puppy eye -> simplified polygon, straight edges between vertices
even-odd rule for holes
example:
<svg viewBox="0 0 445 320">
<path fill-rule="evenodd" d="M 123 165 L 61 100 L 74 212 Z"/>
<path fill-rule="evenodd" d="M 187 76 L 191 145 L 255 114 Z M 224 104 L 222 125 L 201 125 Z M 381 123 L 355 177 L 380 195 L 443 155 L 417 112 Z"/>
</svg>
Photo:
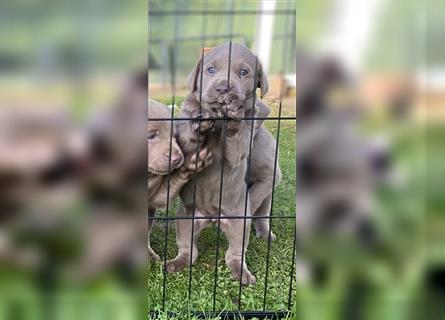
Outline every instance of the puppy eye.
<svg viewBox="0 0 445 320">
<path fill-rule="evenodd" d="M 207 70 L 208 73 L 210 74 L 214 74 L 216 71 L 217 70 L 213 67 L 209 67 Z"/>
<path fill-rule="evenodd" d="M 155 131 L 148 133 L 147 139 L 149 140 L 153 140 L 158 136 L 159 132 L 158 131 Z"/>
<path fill-rule="evenodd" d="M 249 72 L 247 69 L 243 68 L 239 71 L 240 76 L 241 75 L 244 76 L 248 74 Z"/>
</svg>

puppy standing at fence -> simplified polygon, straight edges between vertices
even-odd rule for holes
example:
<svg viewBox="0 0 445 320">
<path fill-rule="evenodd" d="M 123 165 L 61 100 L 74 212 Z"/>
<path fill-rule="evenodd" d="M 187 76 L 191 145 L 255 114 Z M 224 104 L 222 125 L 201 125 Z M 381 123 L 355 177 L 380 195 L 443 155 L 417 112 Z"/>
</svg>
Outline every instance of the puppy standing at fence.
<svg viewBox="0 0 445 320">
<path fill-rule="evenodd" d="M 254 284 L 257 280 L 249 270 L 245 261 L 245 253 L 248 247 L 251 219 L 243 219 L 251 215 L 250 200 L 246 203 L 247 184 L 245 180 L 248 166 L 247 159 L 252 129 L 250 120 L 241 120 L 243 117 L 255 117 L 256 90 L 259 86 L 263 93 L 267 92 L 268 86 L 267 81 L 257 57 L 245 46 L 238 44 L 224 44 L 206 52 L 203 61 L 199 61 L 189 77 L 189 86 L 192 91 L 185 100 L 180 111 L 180 118 L 200 118 L 199 121 L 179 121 L 177 138 L 178 142 L 185 154 L 194 153 L 204 142 L 214 156 L 214 162 L 186 184 L 180 193 L 183 204 L 177 215 L 186 216 L 210 217 L 204 220 L 200 219 L 194 223 L 194 238 L 191 242 L 193 220 L 177 219 L 177 240 L 179 253 L 176 258 L 168 262 L 166 269 L 170 272 L 183 270 L 192 262 L 196 261 L 198 254 L 196 240 L 203 228 L 211 223 L 215 216 L 237 216 L 241 219 L 222 219 L 220 225 L 228 240 L 229 246 L 225 256 L 225 260 L 235 279 L 241 280 L 241 284 Z M 229 118 L 227 122 L 220 120 L 213 121 L 212 118 L 222 116 Z M 260 219 L 266 221 L 269 232 L 268 219 Z M 222 190 L 219 189 L 222 178 Z M 262 233 L 267 232 L 262 228 Z"/>
<path fill-rule="evenodd" d="M 155 260 L 159 260 L 159 256 L 155 253 L 150 244 L 150 235 L 156 208 L 165 208 L 177 195 L 179 191 L 195 172 L 199 172 L 212 162 L 212 155 L 206 148 L 202 148 L 198 154 L 191 154 L 187 157 L 184 156 L 174 137 L 174 127 L 172 132 L 172 125 L 171 121 L 160 120 L 158 121 L 148 121 L 147 131 L 148 151 L 148 213 L 149 217 L 148 226 L 148 246 L 149 256 Z M 171 117 L 171 113 L 169 109 L 161 103 L 149 99 L 148 110 L 148 115 L 149 119 L 162 118 L 167 119 Z"/>
</svg>

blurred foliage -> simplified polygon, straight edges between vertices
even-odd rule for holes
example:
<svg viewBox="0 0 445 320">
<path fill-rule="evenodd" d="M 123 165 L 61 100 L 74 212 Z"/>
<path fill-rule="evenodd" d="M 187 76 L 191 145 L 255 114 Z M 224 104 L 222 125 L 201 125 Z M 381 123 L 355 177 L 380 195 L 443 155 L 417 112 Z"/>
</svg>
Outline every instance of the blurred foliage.
<svg viewBox="0 0 445 320">
<path fill-rule="evenodd" d="M 56 70 L 60 72 L 78 72 L 87 68 L 102 69 L 113 69 L 117 66 L 132 66 L 131 61 L 136 59 L 145 46 L 140 40 L 146 38 L 146 29 L 141 27 L 147 24 L 146 15 L 139 14 L 141 7 L 146 7 L 146 2 L 141 0 L 127 2 L 117 1 L 81 0 L 79 1 L 8 1 L 2 4 L 2 19 L 0 19 L 0 28 L 3 42 L 8 44 L 0 50 L 0 68 L 11 71 L 38 70 L 49 73 Z"/>
<path fill-rule="evenodd" d="M 373 68 L 386 69 L 395 69 L 408 71 L 414 68 L 440 65 L 445 62 L 445 43 L 443 40 L 443 33 L 445 26 L 445 21 L 443 15 L 445 8 L 444 1 L 436 0 L 419 1 L 413 0 L 390 0 L 383 9 L 381 19 L 377 24 L 376 34 L 370 46 L 368 57 L 368 65 Z"/>
</svg>

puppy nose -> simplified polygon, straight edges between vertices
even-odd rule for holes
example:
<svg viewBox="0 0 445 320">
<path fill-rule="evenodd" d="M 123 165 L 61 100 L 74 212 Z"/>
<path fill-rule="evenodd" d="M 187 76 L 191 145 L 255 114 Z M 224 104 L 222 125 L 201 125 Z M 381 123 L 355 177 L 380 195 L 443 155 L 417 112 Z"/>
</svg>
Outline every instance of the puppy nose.
<svg viewBox="0 0 445 320">
<path fill-rule="evenodd" d="M 182 156 L 179 154 L 172 154 L 171 157 L 171 163 L 174 165 L 178 165 L 182 160 Z"/>
<path fill-rule="evenodd" d="M 227 80 L 221 80 L 223 81 L 219 81 L 215 86 L 215 90 L 220 94 L 224 94 L 228 92 L 231 88 L 228 84 Z"/>
</svg>

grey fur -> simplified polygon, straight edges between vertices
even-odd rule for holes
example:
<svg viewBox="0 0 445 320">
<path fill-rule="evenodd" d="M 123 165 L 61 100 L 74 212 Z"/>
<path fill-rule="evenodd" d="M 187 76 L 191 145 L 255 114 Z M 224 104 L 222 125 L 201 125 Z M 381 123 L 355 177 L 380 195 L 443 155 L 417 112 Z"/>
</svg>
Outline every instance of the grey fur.
<svg viewBox="0 0 445 320">
<path fill-rule="evenodd" d="M 182 152 L 174 137 L 170 145 L 171 121 L 149 121 L 148 126 L 148 133 L 149 137 L 148 144 L 148 214 L 149 218 L 148 227 L 148 248 L 149 256 L 155 260 L 159 260 L 159 256 L 152 250 L 150 243 L 150 235 L 156 208 L 166 208 L 167 202 L 171 202 L 175 198 L 182 187 L 189 179 L 196 167 L 198 172 L 211 163 L 212 159 L 211 153 L 207 153 L 207 149 L 202 149 L 198 155 L 198 162 L 195 154 L 190 154 L 185 160 Z M 170 118 L 170 112 L 165 106 L 158 102 L 149 99 L 149 107 L 148 114 L 149 118 Z M 150 133 L 157 132 L 157 137 L 150 142 Z M 174 158 L 179 159 L 176 163 L 172 163 Z M 170 155 L 170 148 L 171 146 L 171 158 Z"/>
<path fill-rule="evenodd" d="M 250 120 L 239 120 L 244 117 L 252 117 L 257 114 L 256 87 L 260 87 L 265 95 L 268 88 L 267 80 L 257 59 L 247 47 L 233 43 L 231 55 L 230 87 L 227 93 L 223 86 L 227 86 L 229 45 L 225 44 L 215 48 L 204 55 L 204 61 L 199 61 L 189 78 L 189 85 L 192 91 L 183 103 L 179 117 L 204 118 L 204 121 L 184 121 L 179 123 L 177 138 L 179 144 L 186 155 L 194 152 L 205 143 L 214 158 L 214 162 L 184 186 L 180 194 L 183 202 L 182 206 L 178 211 L 178 216 L 204 216 L 210 219 L 195 221 L 193 243 L 191 239 L 193 220 L 177 219 L 177 240 L 179 253 L 176 258 L 168 262 L 167 267 L 168 272 L 179 271 L 189 266 L 191 253 L 193 249 L 192 264 L 196 261 L 198 254 L 196 243 L 197 238 L 204 227 L 217 220 L 212 218 L 219 216 L 219 207 L 221 203 L 221 216 L 239 216 L 241 219 L 222 219 L 220 225 L 228 240 L 229 246 L 225 256 L 225 260 L 235 279 L 241 279 L 242 285 L 254 284 L 257 280 L 247 267 L 245 255 L 248 246 L 251 223 L 251 219 L 242 219 L 251 215 L 250 198 L 255 198 L 256 213 L 267 215 L 270 207 L 269 194 L 262 193 L 252 194 L 251 190 L 256 190 L 256 186 L 265 183 L 259 173 L 263 159 L 270 164 L 270 157 L 261 158 L 253 151 L 251 178 L 247 183 L 245 179 L 247 171 L 247 159 L 252 129 Z M 257 137 L 252 145 L 269 149 L 270 154 L 274 154 L 273 137 L 258 123 L 254 131 Z M 256 230 L 259 234 L 267 232 L 264 220 L 260 220 Z M 226 123 L 211 118 L 225 115 L 230 119 Z M 202 77 L 202 96 L 199 89 L 201 85 L 201 65 L 205 71 Z M 221 178 L 223 181 L 221 202 L 219 195 Z M 243 67 L 249 73 L 245 76 L 241 75 L 240 71 Z M 251 184 L 246 205 L 247 184 Z M 209 73 L 209 67 L 215 68 L 214 73 Z M 273 185 L 269 183 L 269 193 Z M 196 195 L 194 198 L 195 184 L 196 186 Z M 273 170 L 269 182 L 273 175 Z"/>
</svg>

